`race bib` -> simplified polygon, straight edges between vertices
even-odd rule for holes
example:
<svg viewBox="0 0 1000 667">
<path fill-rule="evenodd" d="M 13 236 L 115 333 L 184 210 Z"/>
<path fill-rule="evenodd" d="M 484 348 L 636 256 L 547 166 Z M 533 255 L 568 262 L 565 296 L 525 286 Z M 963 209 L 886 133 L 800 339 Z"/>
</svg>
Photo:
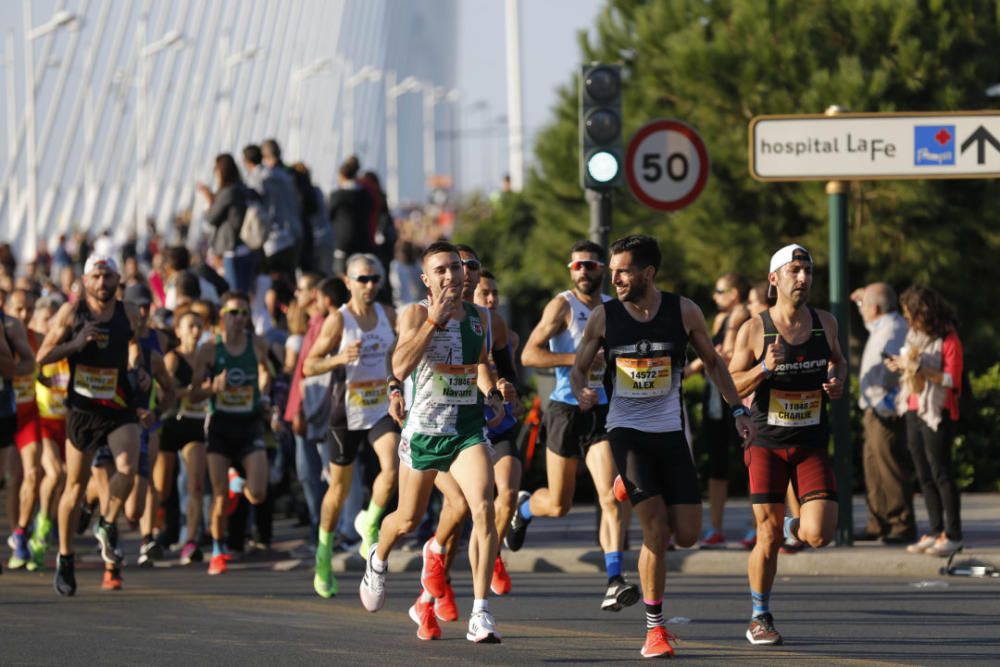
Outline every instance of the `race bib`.
<svg viewBox="0 0 1000 667">
<path fill-rule="evenodd" d="M 433 369 L 432 381 L 432 401 L 438 404 L 451 405 L 475 405 L 477 401 L 477 366 L 473 364 L 454 365 L 436 364 Z"/>
<path fill-rule="evenodd" d="M 348 407 L 357 410 L 366 410 L 380 408 L 387 404 L 386 384 L 385 380 L 370 380 L 372 381 L 349 382 L 347 386 L 347 401 Z"/>
<path fill-rule="evenodd" d="M 202 418 L 206 416 L 208 412 L 210 399 L 206 398 L 196 402 L 192 402 L 189 398 L 185 397 L 180 401 L 179 415 L 183 417 L 198 418 Z"/>
<path fill-rule="evenodd" d="M 224 412 L 235 413 L 251 413 L 254 408 L 254 388 L 251 384 L 242 386 L 227 386 L 225 390 L 217 394 L 216 409 Z"/>
<path fill-rule="evenodd" d="M 78 365 L 75 370 L 74 379 L 74 391 L 82 397 L 97 400 L 114 400 L 117 386 L 117 368 L 99 368 L 82 365 Z"/>
<path fill-rule="evenodd" d="M 808 391 L 780 391 L 772 389 L 770 395 L 767 421 L 768 425 L 784 427 L 797 427 L 820 425 L 821 417 L 822 399 L 820 390 Z"/>
<path fill-rule="evenodd" d="M 15 394 L 15 400 L 18 405 L 33 402 L 35 399 L 35 378 L 33 374 L 26 376 L 19 376 L 14 378 L 13 383 Z"/>
<path fill-rule="evenodd" d="M 616 375 L 615 394 L 622 397 L 633 398 L 646 398 L 666 396 L 671 388 L 672 378 L 671 357 L 661 357 L 637 359 L 633 358 L 616 357 Z"/>
<path fill-rule="evenodd" d="M 588 387 L 592 389 L 598 389 L 603 387 L 606 364 L 603 355 L 596 357 L 588 372 Z"/>
</svg>

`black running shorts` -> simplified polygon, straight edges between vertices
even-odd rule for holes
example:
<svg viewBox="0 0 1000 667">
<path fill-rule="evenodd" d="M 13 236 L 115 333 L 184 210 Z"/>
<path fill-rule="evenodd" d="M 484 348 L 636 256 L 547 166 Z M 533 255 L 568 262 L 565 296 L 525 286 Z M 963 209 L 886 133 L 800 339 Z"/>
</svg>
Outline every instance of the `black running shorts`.
<svg viewBox="0 0 1000 667">
<path fill-rule="evenodd" d="M 67 419 L 67 436 L 74 447 L 82 452 L 95 451 L 99 446 L 108 444 L 108 436 L 121 427 L 131 424 L 137 424 L 137 417 L 134 410 L 128 409 L 122 410 L 121 414 L 109 415 L 70 408 Z"/>
<path fill-rule="evenodd" d="M 0 418 L 0 450 L 14 445 L 17 428 L 17 416 L 14 414 L 6 417 Z"/>
<path fill-rule="evenodd" d="M 582 411 L 578 406 L 551 400 L 543 416 L 546 447 L 554 453 L 565 458 L 585 458 L 587 450 L 595 443 L 607 440 L 606 425 L 608 405 L 599 405 L 587 411 Z"/>
<path fill-rule="evenodd" d="M 171 453 L 179 452 L 189 443 L 206 441 L 205 419 L 199 418 L 184 417 L 164 419 L 161 433 L 160 446 L 161 451 Z"/>
<path fill-rule="evenodd" d="M 663 498 L 666 505 L 701 504 L 701 496 L 696 469 L 683 431 L 649 433 L 627 428 L 614 428 L 608 434 L 616 465 L 633 506 L 645 500 L 659 495 Z"/>
<path fill-rule="evenodd" d="M 227 458 L 233 463 L 242 461 L 245 457 L 257 451 L 264 451 L 266 448 L 260 419 L 255 415 L 242 418 L 238 421 L 230 416 L 220 420 L 216 415 L 210 418 L 207 433 L 207 453 L 221 455 Z"/>
<path fill-rule="evenodd" d="M 389 433 L 400 434 L 401 430 L 396 423 L 389 415 L 385 415 L 370 429 L 352 431 L 342 428 L 333 428 L 329 429 L 324 445 L 328 460 L 333 464 L 340 466 L 349 466 L 356 460 L 361 445 L 367 443 L 371 448 L 379 438 Z"/>
</svg>

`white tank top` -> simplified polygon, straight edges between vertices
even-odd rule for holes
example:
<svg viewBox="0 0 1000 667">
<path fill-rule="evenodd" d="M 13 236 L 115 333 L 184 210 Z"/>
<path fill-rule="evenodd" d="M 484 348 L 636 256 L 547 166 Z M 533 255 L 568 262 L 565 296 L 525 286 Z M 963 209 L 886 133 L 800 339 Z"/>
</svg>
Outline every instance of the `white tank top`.
<svg viewBox="0 0 1000 667">
<path fill-rule="evenodd" d="M 346 304 L 339 309 L 343 319 L 343 331 L 338 354 L 359 339 L 362 343 L 359 359 L 345 366 L 347 384 L 346 395 L 346 409 L 348 429 L 353 431 L 369 429 L 388 413 L 388 403 L 386 379 L 388 375 L 387 356 L 394 346 L 396 336 L 381 304 L 375 303 L 377 322 L 375 327 L 368 331 L 362 330 L 357 320 Z"/>
</svg>

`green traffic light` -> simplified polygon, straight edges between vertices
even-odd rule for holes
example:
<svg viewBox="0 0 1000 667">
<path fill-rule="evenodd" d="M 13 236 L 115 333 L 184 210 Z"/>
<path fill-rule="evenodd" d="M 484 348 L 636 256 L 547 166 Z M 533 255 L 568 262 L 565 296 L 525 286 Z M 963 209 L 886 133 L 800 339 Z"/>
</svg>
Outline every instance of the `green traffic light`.
<svg viewBox="0 0 1000 667">
<path fill-rule="evenodd" d="M 592 179 L 600 183 L 606 183 L 612 181 L 617 177 L 620 168 L 618 158 L 612 153 L 605 151 L 600 151 L 591 155 L 587 161 L 587 169 Z"/>
</svg>

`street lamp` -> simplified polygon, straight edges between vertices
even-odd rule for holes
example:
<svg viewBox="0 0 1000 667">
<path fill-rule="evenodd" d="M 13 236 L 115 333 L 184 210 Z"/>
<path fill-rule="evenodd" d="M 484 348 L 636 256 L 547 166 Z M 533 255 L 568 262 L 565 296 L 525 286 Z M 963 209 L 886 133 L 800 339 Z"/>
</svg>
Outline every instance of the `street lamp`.
<svg viewBox="0 0 1000 667">
<path fill-rule="evenodd" d="M 345 155 L 354 155 L 354 88 L 363 83 L 376 83 L 382 80 L 382 72 L 369 65 L 365 65 L 356 73 L 346 78 L 344 84 L 344 112 L 343 129 L 344 151 Z"/>
<path fill-rule="evenodd" d="M 293 68 L 291 72 L 291 82 L 294 87 L 292 107 L 294 115 L 291 122 L 293 132 L 289 147 L 289 154 L 301 154 L 303 117 L 305 108 L 303 82 L 312 77 L 320 75 L 332 67 L 333 62 L 330 58 L 322 57 L 309 64 L 299 68 Z"/>
<path fill-rule="evenodd" d="M 37 250 L 37 196 L 38 164 L 36 137 L 35 114 L 36 99 L 33 54 L 33 40 L 59 29 L 77 24 L 79 20 L 77 16 L 65 10 L 59 10 L 48 22 L 36 27 L 32 28 L 31 0 L 23 0 L 25 81 L 27 90 L 25 116 L 28 205 L 29 257 L 33 257 Z"/>
<path fill-rule="evenodd" d="M 424 169 L 428 179 L 437 172 L 436 157 L 435 109 L 437 102 L 444 101 L 453 102 L 460 98 L 460 92 L 456 89 L 452 89 L 446 92 L 443 87 L 433 87 L 429 85 L 423 87 L 423 101 L 424 107 L 423 111 L 424 135 Z"/>
<path fill-rule="evenodd" d="M 387 139 L 386 143 L 387 161 L 387 193 L 390 206 L 398 206 L 399 202 L 398 128 L 397 100 L 401 95 L 422 90 L 423 86 L 415 77 L 409 76 L 397 85 L 395 71 L 391 70 L 386 73 L 385 81 L 386 87 L 386 125 Z"/>
</svg>

